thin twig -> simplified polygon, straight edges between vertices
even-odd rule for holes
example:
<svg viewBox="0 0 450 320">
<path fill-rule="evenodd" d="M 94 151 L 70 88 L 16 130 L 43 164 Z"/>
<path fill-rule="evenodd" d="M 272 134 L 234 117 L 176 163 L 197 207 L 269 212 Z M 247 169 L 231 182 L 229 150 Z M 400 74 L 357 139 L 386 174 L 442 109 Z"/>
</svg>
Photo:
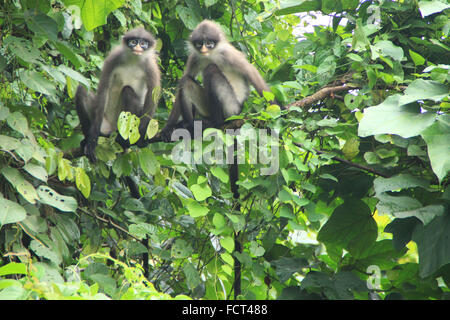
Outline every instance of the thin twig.
<svg viewBox="0 0 450 320">
<path fill-rule="evenodd" d="M 335 92 L 346 91 L 354 89 L 358 89 L 359 87 L 355 85 L 343 84 L 344 85 L 329 87 L 325 87 L 313 94 L 304 98 L 304 99 L 300 100 L 286 106 L 286 110 L 292 107 L 297 107 L 304 108 L 310 106 L 316 102 L 322 100 L 327 97 L 335 93 Z"/>
<path fill-rule="evenodd" d="M 362 165 L 342 158 L 337 156 L 334 156 L 330 159 L 332 159 L 339 162 L 344 163 L 352 167 L 358 168 L 375 174 L 382 177 L 387 178 L 391 176 L 367 166 Z M 327 155 L 328 153 L 324 151 L 313 149 L 314 152 L 318 154 L 322 154 Z M 305 149 L 302 145 L 298 143 L 293 144 L 300 148 Z"/>
</svg>

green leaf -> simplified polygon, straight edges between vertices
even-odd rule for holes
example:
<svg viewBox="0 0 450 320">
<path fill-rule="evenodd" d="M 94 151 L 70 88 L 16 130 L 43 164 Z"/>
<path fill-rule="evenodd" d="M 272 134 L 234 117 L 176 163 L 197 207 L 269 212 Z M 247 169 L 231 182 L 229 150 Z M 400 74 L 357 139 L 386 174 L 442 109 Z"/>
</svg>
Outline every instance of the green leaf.
<svg viewBox="0 0 450 320">
<path fill-rule="evenodd" d="M 362 137 L 379 134 L 396 134 L 402 137 L 407 138 L 419 135 L 423 131 L 435 122 L 436 114 L 429 112 L 422 113 L 418 104 L 414 104 L 403 106 L 400 101 L 401 96 L 395 95 L 387 98 L 382 104 L 364 109 L 364 116 L 359 124 L 358 131 L 358 135 Z M 385 120 L 389 118 L 389 122 Z"/>
<path fill-rule="evenodd" d="M 443 215 L 446 211 L 446 209 L 444 205 L 439 205 L 435 204 L 437 205 L 431 205 L 407 211 L 396 212 L 392 214 L 397 218 L 402 218 L 415 217 L 419 219 L 424 225 L 426 225 L 436 217 L 439 216 Z"/>
<path fill-rule="evenodd" d="M 231 253 L 233 252 L 235 247 L 234 240 L 232 237 L 228 236 L 229 237 L 224 237 L 220 239 L 220 242 L 221 246 L 229 252 Z"/>
<path fill-rule="evenodd" d="M 291 14 L 301 12 L 306 12 L 319 10 L 321 7 L 321 2 L 316 0 L 281 0 L 280 3 L 280 9 L 275 12 L 278 16 Z"/>
<path fill-rule="evenodd" d="M 78 205 L 76 199 L 72 197 L 60 195 L 54 190 L 47 186 L 42 185 L 38 187 L 37 192 L 39 196 L 39 201 L 43 203 L 54 207 L 64 212 L 76 212 Z"/>
<path fill-rule="evenodd" d="M 201 284 L 201 279 L 199 274 L 197 270 L 192 263 L 189 262 L 184 265 L 183 270 L 186 277 L 187 284 L 189 288 L 189 289 L 193 290 Z"/>
<path fill-rule="evenodd" d="M 224 216 L 218 213 L 215 213 L 212 221 L 216 229 L 221 229 L 227 226 L 226 220 Z"/>
<path fill-rule="evenodd" d="M 432 100 L 438 102 L 445 98 L 449 96 L 450 92 L 450 87 L 444 84 L 440 83 L 436 81 L 428 80 L 418 79 L 413 81 L 404 92 L 404 95 L 401 97 L 400 102 L 403 105 L 416 101 L 429 99 L 427 100 Z"/>
<path fill-rule="evenodd" d="M 187 29 L 192 30 L 201 22 L 201 18 L 198 13 L 191 9 L 180 5 L 177 5 L 175 9 L 176 12 L 179 16 L 182 22 L 183 22 Z"/>
<path fill-rule="evenodd" d="M 419 66 L 424 64 L 426 60 L 419 54 L 415 52 L 410 49 L 409 48 L 409 53 L 415 65 L 415 66 Z"/>
<path fill-rule="evenodd" d="M 64 65 L 59 65 L 58 68 L 58 70 L 75 80 L 83 84 L 88 87 L 90 86 L 88 79 L 78 72 Z"/>
<path fill-rule="evenodd" d="M 87 31 L 90 31 L 99 26 L 103 25 L 107 23 L 107 18 L 110 13 L 115 10 L 122 6 L 125 2 L 125 0 L 63 0 L 67 7 L 73 5 L 77 5 L 81 10 L 81 17 L 84 25 Z"/>
<path fill-rule="evenodd" d="M 119 133 L 123 139 L 128 140 L 129 138 L 130 143 L 133 144 L 139 140 L 140 136 L 139 129 L 140 119 L 135 115 L 129 112 L 124 112 L 124 111 L 120 113 L 117 124 Z"/>
<path fill-rule="evenodd" d="M 376 45 L 371 46 L 372 52 L 372 60 L 378 59 L 379 55 L 379 54 L 384 57 L 390 57 L 397 61 L 401 61 L 404 57 L 404 53 L 402 48 L 394 45 L 391 41 L 385 40 L 381 40 L 374 44 Z"/>
<path fill-rule="evenodd" d="M 26 265 L 22 263 L 11 262 L 1 267 L 0 268 L 0 276 L 10 275 L 15 274 L 22 274 L 26 275 L 27 273 L 27 267 Z"/>
<path fill-rule="evenodd" d="M 249 250 L 252 256 L 256 257 L 260 257 L 264 255 L 265 251 L 266 250 L 255 241 L 251 241 L 250 244 Z"/>
<path fill-rule="evenodd" d="M 71 46 L 71 45 L 65 42 L 61 41 L 54 41 L 52 42 L 60 53 L 73 64 L 76 69 L 78 69 L 82 67 L 82 62 L 86 62 L 84 61 L 80 61 L 80 60 L 79 56 L 74 53 L 74 49 Z M 82 76 L 77 75 L 73 78 L 72 75 L 76 75 L 74 73 L 69 71 L 70 74 L 66 74 L 75 80 L 79 79 L 83 79 L 79 82 L 85 83 L 89 88 L 89 83 L 86 78 L 80 74 Z M 62 66 L 65 66 L 61 64 L 58 68 Z"/>
<path fill-rule="evenodd" d="M 275 271 L 281 283 L 283 283 L 289 279 L 294 273 L 299 271 L 303 268 L 308 267 L 308 261 L 303 258 L 289 258 L 283 257 L 279 259 L 271 262 L 271 264 L 275 269 Z"/>
<path fill-rule="evenodd" d="M 41 242 L 34 240 L 32 240 L 29 247 L 37 256 L 45 258 L 53 262 L 58 265 L 60 262 L 61 264 L 61 259 L 58 254 L 48 247 L 44 246 Z"/>
<path fill-rule="evenodd" d="M 148 175 L 155 175 L 159 167 L 159 163 L 156 158 L 154 154 L 150 149 L 146 148 L 143 148 L 139 150 L 138 154 L 138 158 L 141 169 Z"/>
<path fill-rule="evenodd" d="M 24 13 L 24 17 L 28 27 L 31 31 L 37 35 L 43 36 L 53 41 L 57 40 L 58 36 L 58 26 L 56 22 L 52 18 L 45 14 L 38 12 L 34 10 L 29 10 Z"/>
<path fill-rule="evenodd" d="M 17 112 L 10 113 L 6 119 L 7 122 L 10 127 L 23 135 L 25 135 L 25 133 L 29 131 L 28 122 L 25 116 L 20 112 L 15 111 Z"/>
<path fill-rule="evenodd" d="M 21 173 L 17 169 L 9 167 L 5 167 L 7 168 L 3 168 L 2 173 L 5 177 L 28 202 L 35 204 L 38 197 L 37 193 L 35 189 L 32 184 L 25 180 Z"/>
<path fill-rule="evenodd" d="M 413 176 L 409 174 L 400 174 L 389 178 L 377 177 L 374 181 L 374 185 L 375 193 L 379 195 L 380 194 L 387 191 L 397 191 L 401 189 L 413 188 L 417 187 L 428 188 L 429 184 L 426 180 Z"/>
<path fill-rule="evenodd" d="M 0 196 L 0 228 L 4 225 L 12 223 L 20 222 L 26 218 L 26 211 L 22 206 L 17 203 L 4 198 Z"/>
<path fill-rule="evenodd" d="M 228 174 L 223 168 L 215 166 L 211 168 L 211 173 L 223 183 L 228 183 L 229 179 L 229 175 Z"/>
<path fill-rule="evenodd" d="M 435 123 L 423 131 L 421 135 L 427 144 L 428 153 L 433 171 L 441 182 L 447 175 L 450 170 L 450 115 L 441 115 Z"/>
<path fill-rule="evenodd" d="M 148 236 L 150 236 L 156 234 L 157 230 L 155 226 L 147 223 L 141 223 L 137 224 L 131 224 L 128 228 L 130 233 L 140 239 L 144 239 Z"/>
<path fill-rule="evenodd" d="M 411 217 L 409 218 L 396 218 L 389 224 L 385 227 L 384 232 L 393 234 L 393 244 L 394 248 L 398 251 L 402 250 L 412 239 L 412 234 L 417 224 L 420 223 L 416 218 Z"/>
<path fill-rule="evenodd" d="M 46 169 L 41 166 L 30 163 L 28 163 L 22 168 L 26 171 L 31 175 L 40 180 L 44 182 L 47 182 L 48 176 Z"/>
<path fill-rule="evenodd" d="M 351 160 L 356 157 L 359 153 L 359 147 L 360 143 L 358 138 L 351 138 L 347 140 L 342 149 L 342 151 L 346 159 Z"/>
<path fill-rule="evenodd" d="M 421 278 L 430 276 L 444 266 L 450 264 L 450 214 L 447 213 L 441 216 L 437 216 L 434 220 L 427 225 L 422 227 L 416 228 L 413 234 L 413 240 L 417 243 L 419 255 L 419 270 Z"/>
<path fill-rule="evenodd" d="M 75 179 L 77 188 L 81 191 L 81 192 L 85 198 L 88 198 L 90 194 L 91 188 L 90 180 L 83 168 L 77 167 L 76 170 Z"/>
<path fill-rule="evenodd" d="M 343 204 L 336 208 L 330 218 L 320 230 L 317 239 L 323 243 L 337 245 L 347 250 L 356 257 L 363 256 L 364 250 L 372 244 L 377 239 L 377 225 L 371 214 L 369 207 L 363 202 L 359 200 L 348 200 Z"/>
<path fill-rule="evenodd" d="M 207 183 L 203 183 L 201 184 L 195 184 L 190 187 L 190 189 L 192 192 L 194 196 L 197 201 L 202 201 L 206 199 L 212 195 L 212 193 L 211 189 Z"/>
<path fill-rule="evenodd" d="M 150 139 L 154 137 L 157 134 L 159 126 L 158 121 L 154 119 L 151 119 L 147 127 L 146 134 L 147 138 Z"/>
<path fill-rule="evenodd" d="M 0 149 L 7 151 L 12 151 L 20 147 L 21 145 L 21 141 L 15 138 L 3 135 L 0 135 Z"/>
<path fill-rule="evenodd" d="M 171 253 L 172 257 L 177 258 L 186 258 L 191 256 L 193 252 L 193 248 L 192 247 L 186 240 L 181 239 L 177 239 L 172 246 L 171 251 Z"/>
<path fill-rule="evenodd" d="M 205 0 L 205 6 L 208 7 L 209 7 L 217 3 L 219 0 Z"/>
<path fill-rule="evenodd" d="M 200 204 L 197 202 L 192 200 L 188 202 L 187 207 L 190 216 L 194 218 L 204 216 L 208 214 L 209 210 L 209 208 Z"/>
<path fill-rule="evenodd" d="M 56 87 L 52 84 L 40 74 L 35 71 L 27 70 L 20 72 L 20 76 L 19 76 L 21 80 L 26 86 L 34 91 L 42 93 L 51 96 L 56 96 Z"/>
<path fill-rule="evenodd" d="M 4 41 L 4 45 L 8 47 L 9 51 L 15 56 L 28 63 L 32 64 L 36 64 L 41 63 L 42 59 L 40 55 L 40 51 L 35 47 L 31 41 L 25 39 L 12 36 L 7 36 Z"/>
<path fill-rule="evenodd" d="M 370 45 L 370 42 L 365 32 L 361 19 L 357 19 L 356 24 L 356 28 L 354 29 L 354 33 L 352 42 L 352 46 L 353 50 L 358 51 L 363 51 L 367 48 L 366 47 Z"/>
<path fill-rule="evenodd" d="M 440 12 L 448 8 L 450 8 L 450 4 L 437 0 L 433 0 L 429 1 L 419 1 L 418 6 L 419 4 L 419 10 L 423 18 L 424 17 L 425 17 L 435 13 Z"/>
</svg>

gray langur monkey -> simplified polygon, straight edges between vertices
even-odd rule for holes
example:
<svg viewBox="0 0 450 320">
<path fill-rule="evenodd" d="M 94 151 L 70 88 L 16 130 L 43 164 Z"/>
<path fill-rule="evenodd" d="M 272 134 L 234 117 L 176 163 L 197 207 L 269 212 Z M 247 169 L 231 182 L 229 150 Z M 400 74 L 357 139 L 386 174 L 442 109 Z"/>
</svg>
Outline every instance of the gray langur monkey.
<svg viewBox="0 0 450 320">
<path fill-rule="evenodd" d="M 249 63 L 244 54 L 231 45 L 219 25 L 209 20 L 204 20 L 194 29 L 188 40 L 189 54 L 184 73 L 179 83 L 178 89 L 174 104 L 166 125 L 161 132 L 162 140 L 171 141 L 170 136 L 181 115 L 185 125 L 192 133 L 194 118 L 199 115 L 204 119 L 209 126 L 220 127 L 228 117 L 240 114 L 244 103 L 248 97 L 250 91 L 249 87 L 250 83 L 261 96 L 264 91 L 270 91 L 270 89 L 255 67 Z M 195 78 L 202 72 L 203 86 L 198 83 Z"/>
<path fill-rule="evenodd" d="M 85 155 L 92 161 L 96 161 L 95 149 L 97 145 L 99 136 L 107 136 L 117 129 L 117 122 L 120 112 L 128 111 L 141 118 L 139 130 L 141 136 L 138 145 L 144 140 L 146 129 L 150 119 L 154 114 L 157 104 L 153 97 L 153 89 L 160 86 L 160 72 L 157 62 L 157 55 L 155 51 L 155 38 L 142 27 L 131 30 L 124 35 L 120 46 L 112 50 L 104 62 L 96 95 L 86 90 L 82 85 L 78 86 L 75 98 L 76 109 L 81 123 L 81 128 L 85 138 L 81 143 L 81 148 Z M 117 142 L 124 148 L 128 148 L 130 144 L 118 135 Z"/>
</svg>

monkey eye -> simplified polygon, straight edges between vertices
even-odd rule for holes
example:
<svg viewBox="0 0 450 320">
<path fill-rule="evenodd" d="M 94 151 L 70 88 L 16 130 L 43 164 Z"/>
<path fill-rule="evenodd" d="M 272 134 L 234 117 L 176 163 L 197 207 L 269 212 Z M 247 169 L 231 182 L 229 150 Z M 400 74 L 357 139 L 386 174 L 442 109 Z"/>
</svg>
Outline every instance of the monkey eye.
<svg viewBox="0 0 450 320">
<path fill-rule="evenodd" d="M 203 41 L 194 41 L 194 43 L 193 43 L 196 49 L 200 50 L 201 49 L 203 45 Z"/>
<path fill-rule="evenodd" d="M 146 40 L 140 40 L 139 43 L 141 47 L 141 48 L 145 50 L 149 48 L 149 42 Z"/>
<path fill-rule="evenodd" d="M 205 48 L 212 49 L 215 47 L 216 43 L 215 41 L 207 40 L 209 41 L 205 41 L 204 44 L 207 47 Z"/>
<path fill-rule="evenodd" d="M 199 50 L 204 46 L 208 49 L 213 49 L 216 45 L 216 41 L 211 40 L 207 40 L 203 41 L 199 40 L 200 41 L 194 41 L 194 43 L 193 44 L 196 49 Z"/>
<path fill-rule="evenodd" d="M 128 46 L 132 48 L 136 46 L 138 42 L 136 39 L 131 39 L 129 40 L 128 41 Z"/>
</svg>

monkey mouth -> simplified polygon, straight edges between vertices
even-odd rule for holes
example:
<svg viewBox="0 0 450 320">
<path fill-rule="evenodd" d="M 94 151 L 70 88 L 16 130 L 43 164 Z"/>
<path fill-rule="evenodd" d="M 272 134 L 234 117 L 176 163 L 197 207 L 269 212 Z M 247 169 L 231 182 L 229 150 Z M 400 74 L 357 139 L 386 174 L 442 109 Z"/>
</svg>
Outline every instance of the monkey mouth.
<svg viewBox="0 0 450 320">
<path fill-rule="evenodd" d="M 133 50 L 133 53 L 137 55 L 142 55 L 143 51 Z"/>
</svg>

